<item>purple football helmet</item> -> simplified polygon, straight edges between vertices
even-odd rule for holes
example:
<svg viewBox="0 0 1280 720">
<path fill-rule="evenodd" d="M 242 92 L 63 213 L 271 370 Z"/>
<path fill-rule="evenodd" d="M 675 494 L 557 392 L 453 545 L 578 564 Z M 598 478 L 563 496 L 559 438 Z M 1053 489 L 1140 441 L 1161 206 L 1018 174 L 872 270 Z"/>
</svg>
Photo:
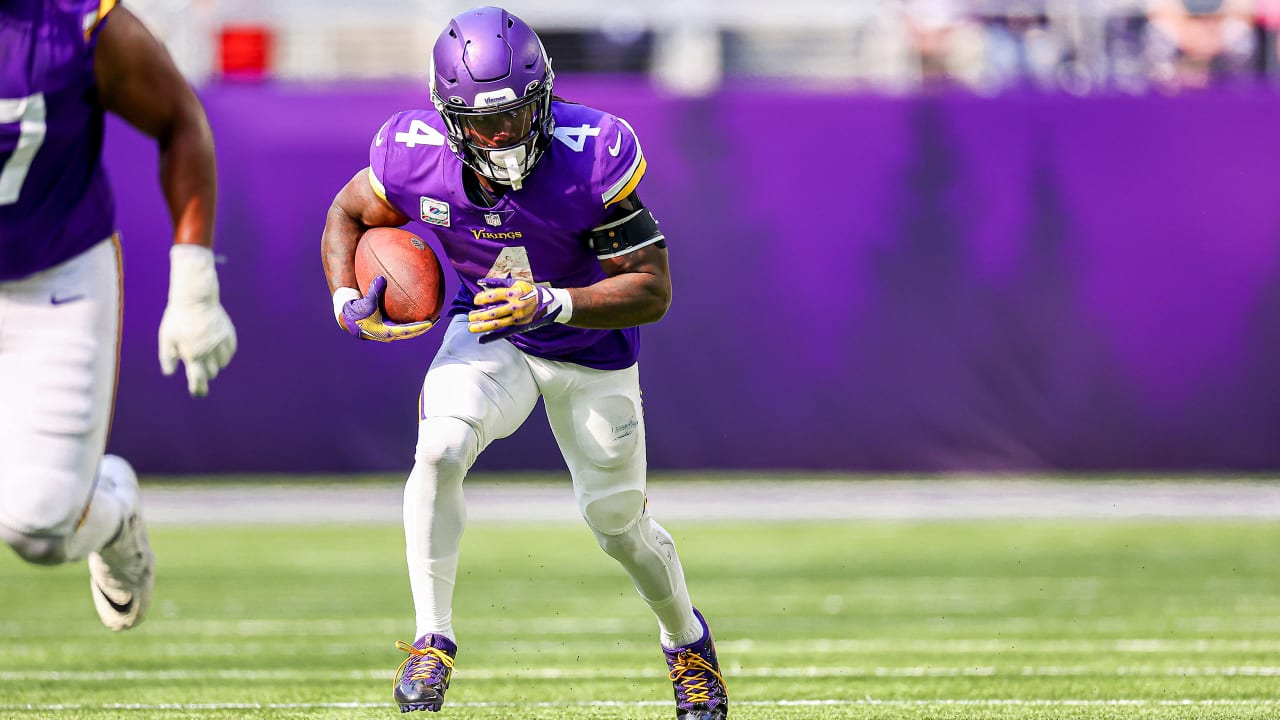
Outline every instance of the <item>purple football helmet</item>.
<svg viewBox="0 0 1280 720">
<path fill-rule="evenodd" d="M 431 99 L 446 125 L 450 148 L 460 160 L 487 179 L 518 188 L 549 145 L 555 129 L 551 111 L 553 75 L 545 49 L 535 32 L 519 18 L 498 7 L 481 7 L 454 17 L 434 44 L 431 73 Z"/>
</svg>

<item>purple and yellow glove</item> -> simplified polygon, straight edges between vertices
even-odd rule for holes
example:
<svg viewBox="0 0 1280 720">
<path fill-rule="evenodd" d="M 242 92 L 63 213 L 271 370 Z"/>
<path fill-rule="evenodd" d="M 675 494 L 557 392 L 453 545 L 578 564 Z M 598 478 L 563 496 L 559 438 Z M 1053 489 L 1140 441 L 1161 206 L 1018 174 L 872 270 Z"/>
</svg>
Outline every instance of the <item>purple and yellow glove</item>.
<svg viewBox="0 0 1280 720">
<path fill-rule="evenodd" d="M 504 277 L 480 278 L 478 284 L 484 289 L 473 299 L 478 308 L 468 313 L 469 329 L 470 333 L 484 333 L 478 340 L 482 343 L 489 343 L 556 322 L 568 323 L 572 315 L 572 303 L 568 290 L 537 285 L 526 280 Z"/>
<path fill-rule="evenodd" d="M 340 326 L 355 338 L 388 342 L 416 337 L 426 332 L 435 324 L 431 321 L 399 324 L 385 319 L 381 311 L 381 300 L 387 284 L 386 278 L 379 275 L 370 282 L 369 292 L 363 296 L 355 288 L 343 287 L 335 291 L 333 297 L 335 316 Z"/>
</svg>

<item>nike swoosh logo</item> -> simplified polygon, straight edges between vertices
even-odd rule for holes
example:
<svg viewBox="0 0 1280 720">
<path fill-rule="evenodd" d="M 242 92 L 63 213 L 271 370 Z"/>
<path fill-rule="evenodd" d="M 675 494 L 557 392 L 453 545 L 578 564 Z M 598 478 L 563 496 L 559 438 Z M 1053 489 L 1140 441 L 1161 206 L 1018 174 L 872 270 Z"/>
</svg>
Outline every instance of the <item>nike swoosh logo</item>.
<svg viewBox="0 0 1280 720">
<path fill-rule="evenodd" d="M 622 137 L 621 131 L 620 130 L 614 144 L 608 148 L 608 150 L 611 156 L 616 157 L 619 155 Z"/>
<path fill-rule="evenodd" d="M 54 305 L 60 305 L 80 300 L 86 297 L 83 294 L 60 297 L 56 295 L 51 296 L 50 303 Z"/>
<path fill-rule="evenodd" d="M 381 127 L 375 138 L 375 146 L 379 147 L 383 144 L 384 140 L 383 131 L 385 129 L 385 125 L 383 129 Z"/>
<path fill-rule="evenodd" d="M 122 604 L 116 602 L 99 586 L 95 583 L 94 587 L 114 610 L 118 613 L 123 614 L 128 614 L 132 609 L 134 600 L 131 594 L 126 602 Z"/>
</svg>

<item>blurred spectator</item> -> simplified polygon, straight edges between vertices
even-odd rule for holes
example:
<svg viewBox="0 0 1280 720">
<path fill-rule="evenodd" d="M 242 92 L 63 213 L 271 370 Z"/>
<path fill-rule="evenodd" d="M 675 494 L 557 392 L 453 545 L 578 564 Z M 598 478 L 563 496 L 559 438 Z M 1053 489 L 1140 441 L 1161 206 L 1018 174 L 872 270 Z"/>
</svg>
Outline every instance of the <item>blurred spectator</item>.
<svg viewBox="0 0 1280 720">
<path fill-rule="evenodd" d="M 985 45 L 983 78 L 985 85 L 995 89 L 1029 85 L 1042 89 L 1056 89 L 1069 52 L 1066 40 L 1052 27 L 1048 15 L 1040 8 L 1028 3 L 1014 3 L 1003 12 L 984 16 Z"/>
<path fill-rule="evenodd" d="M 1258 43 L 1251 14 L 1252 4 L 1251 0 L 1149 0 L 1146 48 L 1150 76 L 1157 86 L 1172 90 L 1201 88 L 1236 81 L 1255 79 L 1259 68 Z"/>
<path fill-rule="evenodd" d="M 1262 56 L 1262 72 L 1270 77 L 1272 84 L 1280 84 L 1280 31 L 1280 0 L 1256 0 L 1256 12 Z"/>
<path fill-rule="evenodd" d="M 971 4 L 957 0 L 905 0 L 905 26 L 910 45 L 918 62 L 920 82 L 927 87 L 950 84 L 956 82 L 977 88 L 983 83 L 985 45 L 983 28 L 966 9 Z"/>
<path fill-rule="evenodd" d="M 1145 13 L 1126 12 L 1108 15 L 1103 22 L 1105 63 L 1109 85 L 1115 89 L 1135 93 L 1147 90 L 1152 83 L 1149 72 L 1146 45 L 1148 33 L 1148 20 Z"/>
<path fill-rule="evenodd" d="M 1280 0 L 792 0 L 784 4 L 749 2 L 726 14 L 711 0 L 682 0 L 674 4 L 594 4 L 571 0 L 548 0 L 537 5 L 545 16 L 545 42 L 560 72 L 644 74 L 684 92 L 710 92 L 726 78 L 783 78 L 809 86 L 843 91 L 905 93 L 923 89 L 960 87 L 987 94 L 1021 88 L 1070 93 L 1173 91 L 1269 80 L 1280 88 Z M 376 11 L 402 4 L 406 0 L 372 0 L 358 4 L 337 0 L 133 0 L 146 22 L 166 41 L 184 73 L 196 79 L 217 77 L 216 40 L 227 25 L 259 24 L 278 40 L 271 75 L 284 81 L 419 76 L 424 66 L 404 59 L 423 56 L 422 41 L 449 3 L 409 0 L 420 9 L 418 25 L 385 21 L 398 13 Z"/>
</svg>

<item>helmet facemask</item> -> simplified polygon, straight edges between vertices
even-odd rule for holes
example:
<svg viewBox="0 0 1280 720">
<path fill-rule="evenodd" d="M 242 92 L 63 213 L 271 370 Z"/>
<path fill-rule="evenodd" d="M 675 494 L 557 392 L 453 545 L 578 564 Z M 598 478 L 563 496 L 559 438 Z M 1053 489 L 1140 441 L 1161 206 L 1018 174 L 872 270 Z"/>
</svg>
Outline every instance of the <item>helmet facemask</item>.
<svg viewBox="0 0 1280 720">
<path fill-rule="evenodd" d="M 545 81 L 531 81 L 520 98 L 512 88 L 503 88 L 477 94 L 471 106 L 460 97 L 441 98 L 436 88 L 433 75 L 432 102 L 445 123 L 450 148 L 461 161 L 484 178 L 519 190 L 524 179 L 544 153 L 554 133 L 554 121 L 551 111 L 553 75 L 547 63 Z"/>
</svg>

